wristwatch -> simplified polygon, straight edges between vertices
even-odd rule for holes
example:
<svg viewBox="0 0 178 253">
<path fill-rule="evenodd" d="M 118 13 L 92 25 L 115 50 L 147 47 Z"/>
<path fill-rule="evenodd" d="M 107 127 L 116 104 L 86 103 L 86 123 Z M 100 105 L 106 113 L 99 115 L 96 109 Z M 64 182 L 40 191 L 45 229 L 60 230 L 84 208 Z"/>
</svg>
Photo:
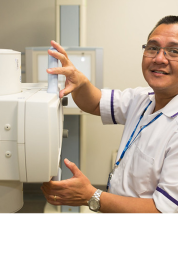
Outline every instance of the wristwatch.
<svg viewBox="0 0 178 253">
<path fill-rule="evenodd" d="M 97 212 L 100 208 L 100 198 L 101 194 L 103 191 L 99 189 L 97 189 L 93 196 L 91 198 L 88 202 L 89 209 L 92 211 L 93 211 Z"/>
</svg>

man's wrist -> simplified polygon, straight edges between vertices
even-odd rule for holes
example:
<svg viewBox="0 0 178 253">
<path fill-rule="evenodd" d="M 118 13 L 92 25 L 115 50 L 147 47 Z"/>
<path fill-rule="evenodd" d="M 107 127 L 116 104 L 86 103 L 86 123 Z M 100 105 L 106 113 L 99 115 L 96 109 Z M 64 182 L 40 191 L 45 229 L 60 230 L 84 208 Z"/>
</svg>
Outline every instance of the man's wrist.
<svg viewBox="0 0 178 253">
<path fill-rule="evenodd" d="M 92 186 L 88 189 L 86 198 L 85 205 L 88 206 L 88 202 L 94 194 L 96 192 L 97 188 L 95 188 L 95 187 L 91 185 Z"/>
<path fill-rule="evenodd" d="M 99 189 L 98 188 L 88 202 L 89 209 L 92 211 L 96 211 L 95 212 L 99 211 L 99 210 L 101 206 L 100 201 L 100 197 L 103 191 Z"/>
</svg>

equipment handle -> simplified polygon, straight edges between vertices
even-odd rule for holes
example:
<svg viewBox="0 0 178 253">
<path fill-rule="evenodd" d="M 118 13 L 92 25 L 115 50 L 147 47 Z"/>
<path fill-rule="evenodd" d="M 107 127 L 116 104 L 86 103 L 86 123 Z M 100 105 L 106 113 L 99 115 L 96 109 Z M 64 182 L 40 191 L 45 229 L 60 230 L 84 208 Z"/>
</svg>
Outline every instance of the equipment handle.
<svg viewBox="0 0 178 253">
<path fill-rule="evenodd" d="M 58 75 L 56 74 L 48 74 L 48 86 L 47 93 L 57 93 L 55 94 L 59 95 L 58 80 Z M 48 68 L 57 68 L 58 66 L 58 59 L 57 59 L 50 55 L 48 55 Z M 50 50 L 56 51 L 57 53 L 57 50 L 55 48 L 51 47 L 50 46 Z"/>
</svg>

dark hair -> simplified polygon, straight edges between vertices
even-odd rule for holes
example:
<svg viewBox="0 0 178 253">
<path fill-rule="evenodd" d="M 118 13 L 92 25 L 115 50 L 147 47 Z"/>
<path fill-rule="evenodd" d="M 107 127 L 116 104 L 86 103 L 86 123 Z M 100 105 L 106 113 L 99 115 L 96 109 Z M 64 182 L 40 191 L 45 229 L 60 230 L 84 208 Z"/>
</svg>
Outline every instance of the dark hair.
<svg viewBox="0 0 178 253">
<path fill-rule="evenodd" d="M 164 24 L 173 24 L 177 23 L 178 25 L 178 16 L 173 16 L 169 15 L 171 16 L 166 16 L 164 17 L 160 20 L 158 22 L 154 28 L 153 29 L 148 36 L 148 40 L 149 38 L 152 33 L 159 25 Z"/>
</svg>

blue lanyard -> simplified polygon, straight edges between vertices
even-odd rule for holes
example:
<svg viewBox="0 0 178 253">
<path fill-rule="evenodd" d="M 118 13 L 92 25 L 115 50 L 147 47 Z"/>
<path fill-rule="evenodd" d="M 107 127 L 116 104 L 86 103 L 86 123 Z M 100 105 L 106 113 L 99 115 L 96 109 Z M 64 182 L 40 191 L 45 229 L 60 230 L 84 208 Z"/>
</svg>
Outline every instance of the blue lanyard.
<svg viewBox="0 0 178 253">
<path fill-rule="evenodd" d="M 119 159 L 115 164 L 113 171 L 109 174 L 109 176 L 107 186 L 107 190 L 109 187 L 111 178 L 112 178 L 113 173 L 115 169 L 120 163 L 124 156 L 126 152 L 138 136 L 141 132 L 141 131 L 152 123 L 162 115 L 164 113 L 160 113 L 146 125 L 145 125 L 141 128 L 133 140 L 133 137 L 138 126 L 146 111 L 152 102 L 151 100 L 144 110 L 140 117 L 138 122 L 129 139 Z"/>
<path fill-rule="evenodd" d="M 120 162 L 123 158 L 125 154 L 128 149 L 132 144 L 141 132 L 141 131 L 152 123 L 162 115 L 162 113 L 159 114 L 146 125 L 143 126 L 132 141 L 132 139 L 139 124 L 144 115 L 144 114 L 152 102 L 153 101 L 150 101 L 146 108 L 144 110 L 141 116 L 140 117 L 138 122 L 134 130 L 129 139 L 129 140 L 126 145 L 119 159 L 115 164 L 115 166 L 118 166 Z"/>
</svg>

